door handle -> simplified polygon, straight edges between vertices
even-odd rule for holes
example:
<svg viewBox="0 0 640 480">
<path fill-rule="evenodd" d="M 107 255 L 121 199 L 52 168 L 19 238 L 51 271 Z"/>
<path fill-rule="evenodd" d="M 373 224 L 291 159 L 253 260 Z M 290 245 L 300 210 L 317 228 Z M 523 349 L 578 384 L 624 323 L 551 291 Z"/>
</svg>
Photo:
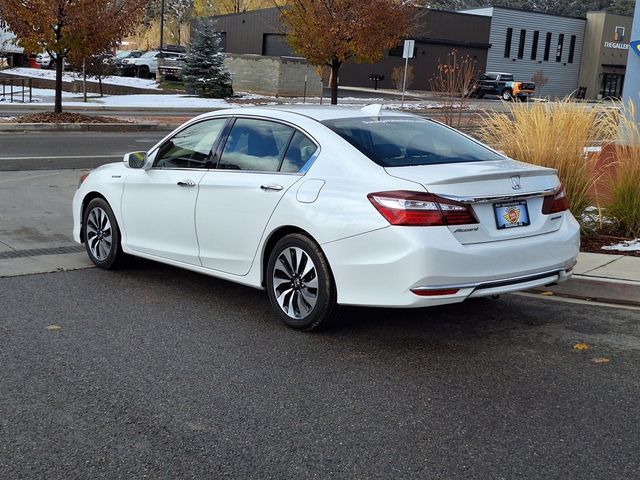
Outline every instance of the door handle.
<svg viewBox="0 0 640 480">
<path fill-rule="evenodd" d="M 265 191 L 279 191 L 283 190 L 284 187 L 282 185 L 276 184 L 265 184 L 260 186 L 260 188 Z"/>
<path fill-rule="evenodd" d="M 196 182 L 195 182 L 191 180 L 185 180 L 181 181 L 178 181 L 177 184 L 178 186 L 185 187 L 192 187 L 196 186 Z"/>
</svg>

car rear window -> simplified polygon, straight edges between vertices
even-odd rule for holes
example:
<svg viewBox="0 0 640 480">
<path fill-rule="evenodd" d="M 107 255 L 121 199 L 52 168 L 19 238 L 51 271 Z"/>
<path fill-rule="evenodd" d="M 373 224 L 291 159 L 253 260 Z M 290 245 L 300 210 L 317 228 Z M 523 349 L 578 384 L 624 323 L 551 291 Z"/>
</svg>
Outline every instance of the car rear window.
<svg viewBox="0 0 640 480">
<path fill-rule="evenodd" d="M 397 167 L 482 161 L 499 160 L 504 158 L 481 144 L 470 139 L 456 131 L 432 121 L 419 118 L 418 117 L 364 117 L 327 120 L 322 123 L 345 139 L 373 161 L 384 167 Z"/>
<path fill-rule="evenodd" d="M 501 75 L 501 80 L 506 82 L 507 81 L 513 81 L 514 79 L 513 75 Z"/>
</svg>

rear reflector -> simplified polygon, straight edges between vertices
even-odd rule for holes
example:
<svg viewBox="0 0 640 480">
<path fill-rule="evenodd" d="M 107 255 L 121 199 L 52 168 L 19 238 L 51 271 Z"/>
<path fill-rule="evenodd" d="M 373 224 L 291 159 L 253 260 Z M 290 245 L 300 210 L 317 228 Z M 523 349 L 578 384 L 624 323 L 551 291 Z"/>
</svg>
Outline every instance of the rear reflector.
<svg viewBox="0 0 640 480">
<path fill-rule="evenodd" d="M 454 295 L 458 293 L 460 289 L 450 289 L 430 290 L 426 290 L 416 289 L 410 291 L 419 296 L 437 296 Z"/>
<path fill-rule="evenodd" d="M 556 191 L 555 195 L 550 195 L 544 198 L 542 210 L 542 213 L 547 215 L 561 212 L 569 209 L 569 203 L 563 186 L 559 186 L 561 187 Z"/>
<path fill-rule="evenodd" d="M 427 193 L 407 191 L 388 191 L 368 194 L 368 198 L 375 208 L 393 225 L 416 226 L 435 226 L 476 224 L 478 221 L 469 206 L 459 202 Z"/>
</svg>

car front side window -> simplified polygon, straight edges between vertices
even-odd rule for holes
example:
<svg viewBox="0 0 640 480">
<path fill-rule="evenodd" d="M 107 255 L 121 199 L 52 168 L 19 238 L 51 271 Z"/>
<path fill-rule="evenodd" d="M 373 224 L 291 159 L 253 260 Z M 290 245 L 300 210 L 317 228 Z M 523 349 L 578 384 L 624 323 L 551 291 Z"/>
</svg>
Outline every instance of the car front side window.
<svg viewBox="0 0 640 480">
<path fill-rule="evenodd" d="M 189 169 L 198 168 L 207 168 L 207 163 L 210 158 L 212 149 L 215 144 L 227 121 L 225 118 L 219 118 L 204 121 L 191 125 L 179 132 L 160 147 L 153 166 L 156 168 L 185 168 Z"/>
</svg>

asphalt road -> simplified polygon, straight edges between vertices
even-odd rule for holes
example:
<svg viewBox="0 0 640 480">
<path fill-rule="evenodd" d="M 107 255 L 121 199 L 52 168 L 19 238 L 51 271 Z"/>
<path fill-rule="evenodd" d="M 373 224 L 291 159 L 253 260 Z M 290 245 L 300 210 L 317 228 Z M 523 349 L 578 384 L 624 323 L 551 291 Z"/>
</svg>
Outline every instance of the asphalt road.
<svg viewBox="0 0 640 480">
<path fill-rule="evenodd" d="M 117 133 L 89 132 L 66 132 L 0 132 L 0 171 L 17 170 L 37 170 L 93 168 L 103 164 L 122 160 L 124 154 L 131 151 L 147 150 L 155 144 L 169 132 L 124 132 Z"/>
<path fill-rule="evenodd" d="M 640 311 L 589 306 L 513 296 L 421 311 L 346 309 L 341 326 L 321 334 L 305 334 L 289 330 L 275 321 L 264 292 L 140 260 L 122 272 L 107 272 L 96 269 L 0 279 L 0 473 L 6 479 L 72 478 L 403 479 L 634 479 L 640 477 Z M 578 342 L 588 343 L 588 350 L 573 349 Z"/>
</svg>

